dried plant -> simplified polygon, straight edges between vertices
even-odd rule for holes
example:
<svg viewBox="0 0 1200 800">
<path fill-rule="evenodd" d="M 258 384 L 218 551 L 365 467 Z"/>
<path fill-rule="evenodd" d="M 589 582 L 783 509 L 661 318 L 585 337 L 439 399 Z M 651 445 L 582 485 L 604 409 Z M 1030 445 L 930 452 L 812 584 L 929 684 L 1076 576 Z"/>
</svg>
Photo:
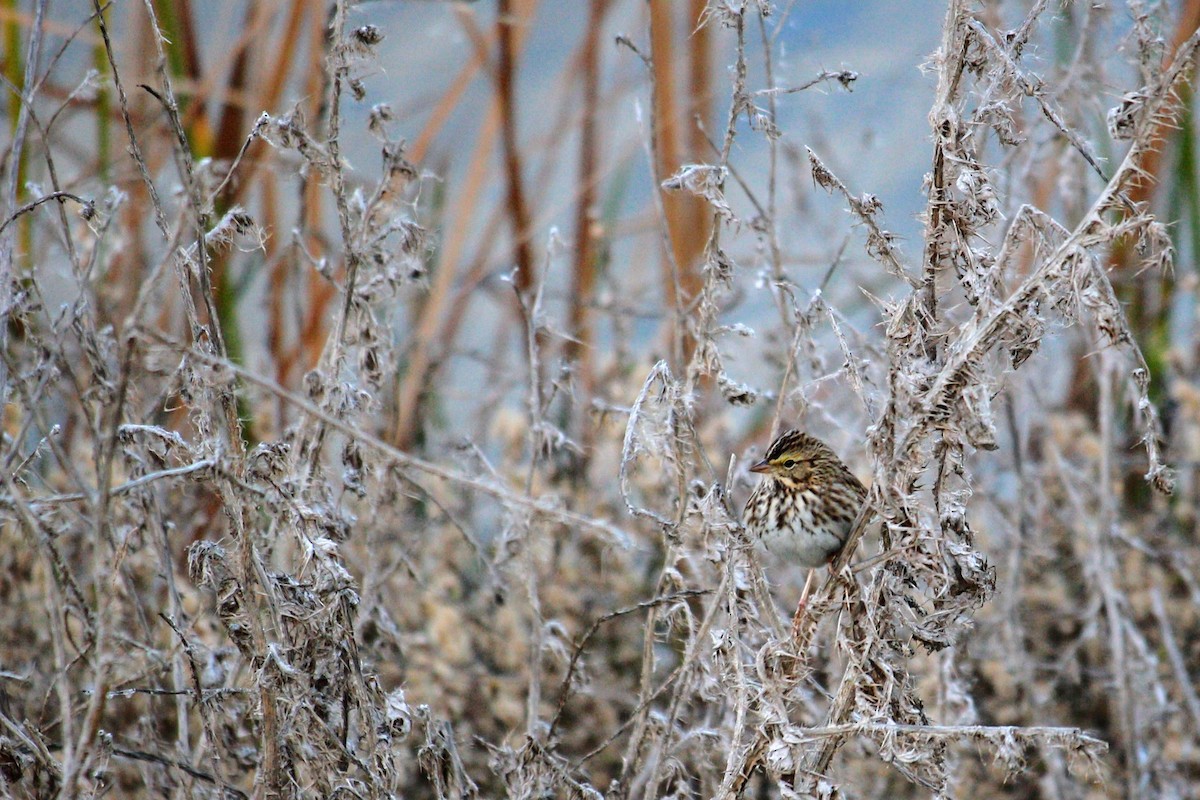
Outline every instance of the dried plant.
<svg viewBox="0 0 1200 800">
<path fill-rule="evenodd" d="M 458 28 L 470 57 L 431 101 L 427 77 L 379 98 L 380 57 L 397 37 L 371 3 L 245 4 L 235 39 L 215 56 L 196 26 L 218 13 L 187 1 L 94 3 L 86 13 L 37 1 L 4 16 L 10 140 L 0 178 L 0 374 L 6 394 L 0 477 L 0 794 L 16 797 L 1042 797 L 1193 798 L 1200 775 L 1200 553 L 1196 542 L 1200 409 L 1192 272 L 1173 266 L 1175 251 L 1196 255 L 1162 209 L 1192 208 L 1190 79 L 1200 41 L 1192 3 L 1175 33 L 1159 5 L 947 4 L 940 47 L 929 60 L 931 149 L 919 249 L 892 234 L 882 201 L 820 141 L 799 142 L 783 111 L 820 86 L 837 93 L 871 80 L 847 66 L 789 84 L 777 60 L 795 4 L 748 0 L 579 4 L 578 45 L 562 61 L 560 87 L 530 100 L 525 49 L 544 21 L 534 0 L 421 7 Z M 845 547 L 792 630 L 800 565 L 762 556 L 741 521 L 752 460 L 792 424 L 824 439 L 870 489 Z M 837 231 L 810 283 L 795 254 L 799 227 Z M 355 167 L 361 133 L 379 155 L 378 169 Z M 1036 54 L 1051 36 L 1070 51 L 1049 65 Z M 470 86 L 491 96 L 490 108 L 466 106 Z M 567 207 L 571 241 L 547 221 Z M 732 64 L 723 87 L 710 70 L 715 59 Z M 453 135 L 476 125 L 473 149 Z"/>
</svg>

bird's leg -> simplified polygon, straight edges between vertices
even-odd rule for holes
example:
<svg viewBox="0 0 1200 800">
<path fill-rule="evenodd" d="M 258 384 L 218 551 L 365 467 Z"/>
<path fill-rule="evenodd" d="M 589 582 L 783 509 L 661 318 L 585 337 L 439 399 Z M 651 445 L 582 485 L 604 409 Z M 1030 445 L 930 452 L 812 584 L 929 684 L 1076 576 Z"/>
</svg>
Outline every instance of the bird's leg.
<svg viewBox="0 0 1200 800">
<path fill-rule="evenodd" d="M 798 602 L 796 611 L 793 620 L 793 631 L 799 630 L 799 623 L 803 616 L 812 587 L 816 570 L 814 569 L 809 569 L 807 575 L 806 581 L 803 588 L 801 596 Z"/>
<path fill-rule="evenodd" d="M 806 581 L 803 588 L 801 596 L 798 602 L 797 611 L 802 611 L 806 607 L 807 601 L 811 593 L 815 575 L 817 571 L 814 569 L 809 569 L 807 573 Z"/>
</svg>

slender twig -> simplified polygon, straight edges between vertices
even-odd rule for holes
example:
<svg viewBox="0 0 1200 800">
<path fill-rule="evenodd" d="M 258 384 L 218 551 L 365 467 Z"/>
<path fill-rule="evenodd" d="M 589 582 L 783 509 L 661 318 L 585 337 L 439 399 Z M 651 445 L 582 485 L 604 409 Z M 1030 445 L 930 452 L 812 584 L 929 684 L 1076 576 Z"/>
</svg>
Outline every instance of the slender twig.
<svg viewBox="0 0 1200 800">
<path fill-rule="evenodd" d="M 146 331 L 148 336 L 210 366 L 230 371 L 249 384 L 259 387 L 333 429 L 352 437 L 360 444 L 373 450 L 397 466 L 415 469 L 429 475 L 450 481 L 495 498 L 505 504 L 549 517 L 571 526 L 581 527 L 601 533 L 623 548 L 632 546 L 632 537 L 613 523 L 597 519 L 561 508 L 549 500 L 530 498 L 512 492 L 494 483 L 478 479 L 394 448 L 372 435 L 326 412 L 306 399 L 279 386 L 272 381 L 250 370 L 194 348 L 188 348 L 153 331 Z"/>
</svg>

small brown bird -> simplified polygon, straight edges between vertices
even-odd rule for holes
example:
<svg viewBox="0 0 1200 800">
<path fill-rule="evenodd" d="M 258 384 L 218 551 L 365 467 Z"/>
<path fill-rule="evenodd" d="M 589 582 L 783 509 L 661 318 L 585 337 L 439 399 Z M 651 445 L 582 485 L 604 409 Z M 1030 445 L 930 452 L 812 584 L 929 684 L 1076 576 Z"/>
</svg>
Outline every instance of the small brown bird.
<svg viewBox="0 0 1200 800">
<path fill-rule="evenodd" d="M 808 600 L 816 568 L 831 562 L 842 549 L 851 530 L 855 518 L 866 497 L 867 490 L 842 461 L 823 441 L 797 430 L 788 430 L 772 443 L 763 459 L 750 467 L 750 471 L 765 475 L 747 502 L 743 515 L 744 525 L 768 549 L 810 568 L 797 609 L 798 616 Z"/>
</svg>

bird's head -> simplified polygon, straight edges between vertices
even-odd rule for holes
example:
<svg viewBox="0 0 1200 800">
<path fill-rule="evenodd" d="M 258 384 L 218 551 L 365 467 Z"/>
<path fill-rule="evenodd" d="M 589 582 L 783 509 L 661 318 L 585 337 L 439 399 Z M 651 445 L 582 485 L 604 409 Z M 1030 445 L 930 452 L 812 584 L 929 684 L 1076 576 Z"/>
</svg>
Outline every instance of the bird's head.
<svg viewBox="0 0 1200 800">
<path fill-rule="evenodd" d="M 796 430 L 789 430 L 777 438 L 771 445 L 763 459 L 752 465 L 749 471 L 770 476 L 787 483 L 801 483 L 807 481 L 810 476 L 827 468 L 829 464 L 836 463 L 837 457 L 828 446 L 814 437 Z"/>
</svg>

